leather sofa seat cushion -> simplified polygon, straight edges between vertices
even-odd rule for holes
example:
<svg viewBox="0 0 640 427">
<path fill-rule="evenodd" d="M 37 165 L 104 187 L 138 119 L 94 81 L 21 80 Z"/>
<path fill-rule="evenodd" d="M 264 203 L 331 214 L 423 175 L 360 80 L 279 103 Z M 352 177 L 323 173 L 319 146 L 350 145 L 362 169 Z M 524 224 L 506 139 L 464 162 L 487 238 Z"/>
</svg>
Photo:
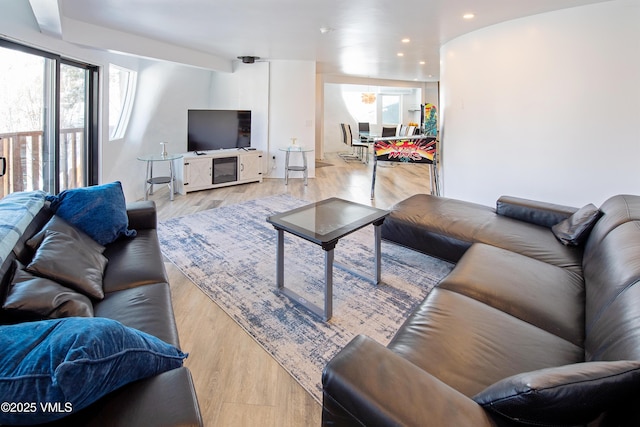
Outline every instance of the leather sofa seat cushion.
<svg viewBox="0 0 640 427">
<path fill-rule="evenodd" d="M 108 264 L 103 279 L 104 292 L 108 293 L 152 283 L 168 282 L 156 229 L 137 230 L 137 236 L 133 239 L 120 239 L 113 243 L 108 245 L 104 253 L 108 260 Z"/>
<path fill-rule="evenodd" d="M 134 328 L 155 336 L 166 342 L 179 348 L 179 340 L 172 307 L 170 289 L 168 283 L 156 283 L 123 290 L 118 292 L 105 294 L 105 298 L 94 306 L 94 317 L 105 317 L 116 320 L 127 326 Z"/>
<path fill-rule="evenodd" d="M 438 286 L 442 289 L 448 289 L 468 296 L 538 327 L 569 341 L 578 346 L 583 346 L 584 338 L 584 308 L 585 298 L 584 283 L 581 276 L 570 271 L 519 254 L 483 244 L 477 243 L 470 248 L 453 270 Z"/>
<path fill-rule="evenodd" d="M 129 384 L 113 392 L 86 408 L 51 425 L 62 427 L 73 425 L 81 425 L 86 427 L 123 426 L 133 425 L 140 426 L 202 426 L 201 414 L 193 395 L 194 386 L 191 374 L 187 367 L 180 367 L 152 377 L 140 380 Z"/>
<path fill-rule="evenodd" d="M 495 382 L 514 374 L 584 361 L 584 353 L 582 348 L 519 319 L 471 298 L 449 290 L 436 288 L 412 314 L 389 344 L 388 348 L 468 397 L 473 396 Z"/>
<path fill-rule="evenodd" d="M 391 208 L 391 213 L 385 220 L 382 226 L 382 238 L 451 262 L 457 262 L 467 249 L 475 240 L 475 234 L 496 216 L 495 211 L 490 207 L 457 200 L 431 196 L 426 194 L 417 194 L 398 203 Z"/>
<path fill-rule="evenodd" d="M 391 207 L 391 213 L 385 220 L 382 226 L 382 238 L 403 245 L 427 254 L 453 262 L 457 262 L 472 244 L 478 242 L 502 248 L 580 273 L 582 266 L 582 248 L 568 247 L 558 242 L 550 228 L 499 215 L 490 207 L 459 200 L 437 197 L 419 193 Z"/>
</svg>

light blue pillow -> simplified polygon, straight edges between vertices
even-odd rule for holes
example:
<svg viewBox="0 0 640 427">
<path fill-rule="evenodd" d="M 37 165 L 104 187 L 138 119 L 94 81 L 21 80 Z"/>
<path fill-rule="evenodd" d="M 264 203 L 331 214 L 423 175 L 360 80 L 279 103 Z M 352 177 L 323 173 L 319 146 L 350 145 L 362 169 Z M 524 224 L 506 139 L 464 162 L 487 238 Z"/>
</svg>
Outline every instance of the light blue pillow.
<svg viewBox="0 0 640 427">
<path fill-rule="evenodd" d="M 187 355 L 176 348 L 153 336 L 125 326 L 114 320 L 103 318 L 72 318 L 49 320 L 0 326 L 0 395 L 3 401 L 34 405 L 16 412 L 1 410 L 0 415 L 0 424 L 33 424 L 53 421 L 80 410 L 112 391 L 128 383 L 180 367 Z M 59 405 L 60 412 L 43 410 L 47 403 Z"/>
<path fill-rule="evenodd" d="M 136 230 L 128 230 L 128 219 L 124 194 L 120 181 L 112 183 L 66 190 L 57 195 L 47 195 L 46 200 L 51 202 L 50 209 L 56 214 L 91 237 L 97 242 L 104 246 L 114 241 L 121 236 L 131 237 L 136 235 Z"/>
</svg>

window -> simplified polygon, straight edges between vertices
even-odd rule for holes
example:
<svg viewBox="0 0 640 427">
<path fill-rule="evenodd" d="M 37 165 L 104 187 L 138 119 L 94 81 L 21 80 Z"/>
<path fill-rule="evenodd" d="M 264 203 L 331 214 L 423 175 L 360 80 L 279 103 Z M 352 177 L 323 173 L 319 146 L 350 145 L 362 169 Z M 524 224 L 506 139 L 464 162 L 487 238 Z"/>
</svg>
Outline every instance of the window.
<svg viewBox="0 0 640 427">
<path fill-rule="evenodd" d="M 43 190 L 55 194 L 62 190 L 97 183 L 98 144 L 97 135 L 97 67 L 63 58 L 54 54 L 0 39 L 0 92 L 0 156 L 7 158 L 7 174 L 0 179 L 0 196 L 19 191 Z"/>
<path fill-rule="evenodd" d="M 395 124 L 402 123 L 401 110 L 401 96 L 397 95 L 381 95 L 382 119 L 382 124 Z"/>
<path fill-rule="evenodd" d="M 129 120 L 133 103 L 137 77 L 137 73 L 131 70 L 110 64 L 109 69 L 109 140 L 119 139 L 123 137 Z"/>
</svg>

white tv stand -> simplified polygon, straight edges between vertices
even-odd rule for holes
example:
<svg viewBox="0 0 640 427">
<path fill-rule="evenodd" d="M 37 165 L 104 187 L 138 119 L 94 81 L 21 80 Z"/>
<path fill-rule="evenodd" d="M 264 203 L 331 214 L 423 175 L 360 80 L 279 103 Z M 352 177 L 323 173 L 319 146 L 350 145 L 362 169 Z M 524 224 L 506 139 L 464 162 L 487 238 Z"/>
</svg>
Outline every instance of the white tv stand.
<svg viewBox="0 0 640 427">
<path fill-rule="evenodd" d="M 199 155 L 194 152 L 184 153 L 182 159 L 176 161 L 176 191 L 183 195 L 190 192 L 240 184 L 252 182 L 262 182 L 263 172 L 263 152 L 259 150 L 231 149 L 206 151 Z"/>
</svg>

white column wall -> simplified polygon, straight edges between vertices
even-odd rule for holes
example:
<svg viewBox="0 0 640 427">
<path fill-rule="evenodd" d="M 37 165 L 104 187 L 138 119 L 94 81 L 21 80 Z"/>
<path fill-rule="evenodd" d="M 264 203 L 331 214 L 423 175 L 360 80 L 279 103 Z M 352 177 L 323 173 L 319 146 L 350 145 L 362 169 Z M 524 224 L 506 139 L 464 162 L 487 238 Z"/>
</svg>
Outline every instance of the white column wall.
<svg viewBox="0 0 640 427">
<path fill-rule="evenodd" d="M 284 178 L 284 171 L 285 153 L 278 148 L 290 146 L 292 137 L 297 138 L 297 144 L 315 150 L 316 144 L 316 132 L 315 127 L 316 113 L 315 109 L 316 95 L 316 71 L 315 62 L 309 61 L 288 61 L 281 60 L 270 62 L 269 107 L 269 141 L 268 162 L 270 170 L 268 177 Z M 315 152 L 308 152 L 307 156 L 308 164 L 308 177 L 315 177 Z M 291 160 L 292 165 L 302 165 L 301 159 L 292 155 Z M 291 172 L 290 177 L 297 178 L 302 176 L 302 172 Z M 276 156 L 275 162 L 271 159 Z"/>
<path fill-rule="evenodd" d="M 600 204 L 611 195 L 622 193 L 640 194 L 640 173 L 637 166 L 640 152 L 640 3 L 636 0 L 619 0 L 537 15 L 500 24 L 465 35 L 449 42 L 441 48 L 442 166 L 444 195 L 491 205 L 502 193 L 577 206 L 591 203 Z"/>
</svg>

